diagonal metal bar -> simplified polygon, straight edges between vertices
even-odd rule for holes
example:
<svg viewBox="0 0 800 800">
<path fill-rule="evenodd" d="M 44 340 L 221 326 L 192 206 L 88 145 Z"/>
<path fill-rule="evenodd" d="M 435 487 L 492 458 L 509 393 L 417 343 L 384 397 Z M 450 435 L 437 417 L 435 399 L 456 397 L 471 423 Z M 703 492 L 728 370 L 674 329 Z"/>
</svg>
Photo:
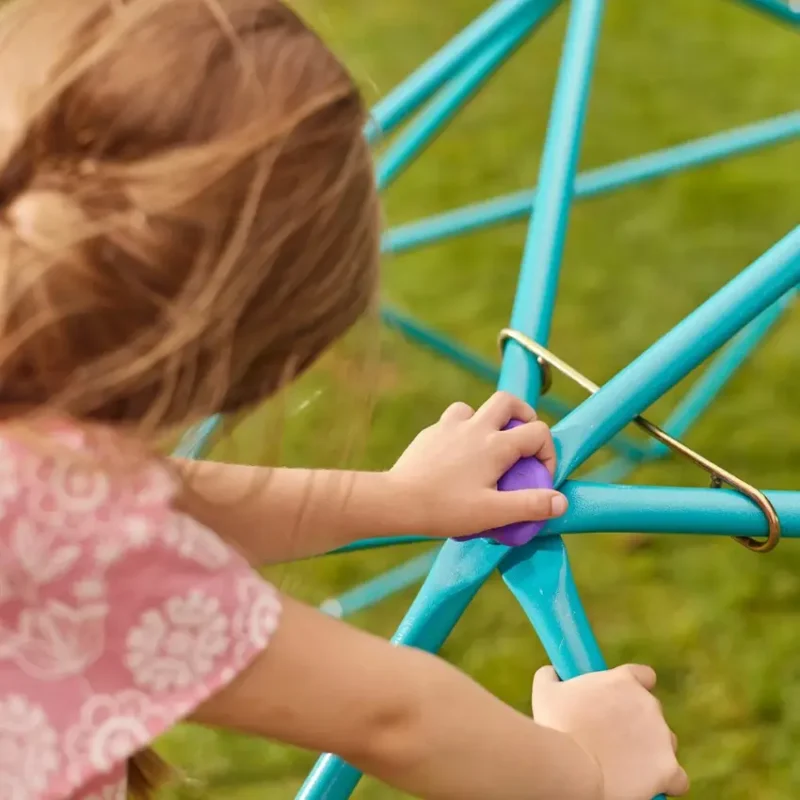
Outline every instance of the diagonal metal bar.
<svg viewBox="0 0 800 800">
<path fill-rule="evenodd" d="M 671 330 L 627 367 L 553 428 L 559 454 L 556 483 L 560 483 L 608 440 L 665 393 L 752 320 L 800 282 L 800 226 L 798 226 Z"/>
<path fill-rule="evenodd" d="M 757 11 L 764 13 L 781 22 L 788 23 L 795 25 L 800 25 L 800 7 L 794 7 L 788 2 L 782 2 L 782 0 L 738 0 L 739 3 Z"/>
<path fill-rule="evenodd" d="M 521 16 L 516 23 L 501 32 L 471 64 L 449 82 L 430 103 L 403 131 L 383 155 L 377 167 L 377 185 L 380 190 L 386 190 L 434 140 L 443 127 L 455 117 L 499 69 L 530 36 L 533 31 L 555 10 L 561 0 L 540 0 Z"/>
<path fill-rule="evenodd" d="M 662 427 L 667 433 L 676 438 L 681 438 L 697 420 L 700 415 L 724 387 L 754 350 L 781 319 L 786 311 L 796 300 L 797 290 L 792 290 L 764 311 L 731 340 L 715 358 L 703 374 L 694 384 L 668 418 Z M 651 446 L 646 448 L 648 460 L 662 457 L 669 453 L 669 448 L 661 442 L 652 441 Z"/>
<path fill-rule="evenodd" d="M 521 16 L 537 6 L 541 0 L 498 0 L 437 52 L 373 107 L 370 121 L 364 132 L 370 142 L 390 134 L 393 130 L 415 112 L 440 88 L 466 65 L 493 39 L 517 23 Z"/>
<path fill-rule="evenodd" d="M 732 156 L 745 154 L 762 148 L 787 142 L 800 137 L 800 110 L 789 113 L 638 156 L 581 173 L 575 178 L 574 199 L 588 199 L 625 187 L 639 184 L 685 170 L 710 164 Z M 535 204 L 537 189 L 514 193 L 465 206 L 395 227 L 385 234 L 382 245 L 383 252 L 396 254 L 464 234 L 478 231 L 495 225 L 519 221 L 529 216 Z"/>
<path fill-rule="evenodd" d="M 419 593 L 406 614 L 392 641 L 397 645 L 412 646 L 431 652 L 437 652 L 483 584 L 495 570 L 510 548 L 479 539 L 466 542 L 447 541 L 442 547 Z M 338 757 L 327 753 L 319 759 L 297 796 L 297 800 L 346 800 L 360 781 L 361 773 Z"/>
</svg>

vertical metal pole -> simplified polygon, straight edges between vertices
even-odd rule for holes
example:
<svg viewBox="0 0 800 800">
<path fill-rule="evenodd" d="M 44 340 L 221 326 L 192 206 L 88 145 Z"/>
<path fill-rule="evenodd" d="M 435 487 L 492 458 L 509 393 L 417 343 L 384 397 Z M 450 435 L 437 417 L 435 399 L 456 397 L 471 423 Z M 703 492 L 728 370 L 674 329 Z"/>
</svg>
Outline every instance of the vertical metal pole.
<svg viewBox="0 0 800 800">
<path fill-rule="evenodd" d="M 538 187 L 510 325 L 544 345 L 548 341 L 571 203 L 573 197 L 576 169 L 604 4 L 602 0 L 573 0 L 543 156 Z M 605 669 L 605 663 L 579 598 L 563 541 L 558 535 L 534 540 L 528 545 L 509 554 L 499 566 L 504 580 L 532 623 L 554 667 L 563 680 L 588 672 Z M 505 348 L 499 387 L 518 394 L 535 405 L 541 391 L 541 375 L 536 361 L 517 344 Z"/>
<path fill-rule="evenodd" d="M 511 325 L 544 345 L 548 340 L 563 253 L 590 84 L 603 9 L 603 0 L 573 0 L 543 154 L 538 185 L 511 318 Z M 540 378 L 538 366 L 522 348 L 510 342 L 506 349 L 499 384 L 500 388 L 519 395 L 535 405 L 540 393 Z"/>
</svg>

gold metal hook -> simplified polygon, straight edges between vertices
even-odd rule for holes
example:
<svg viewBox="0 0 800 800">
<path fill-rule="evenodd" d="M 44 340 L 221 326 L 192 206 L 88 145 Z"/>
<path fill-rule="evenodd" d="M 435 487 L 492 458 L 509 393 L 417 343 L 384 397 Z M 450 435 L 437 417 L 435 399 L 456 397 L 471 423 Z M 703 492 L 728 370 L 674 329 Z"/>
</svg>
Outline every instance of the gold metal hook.
<svg viewBox="0 0 800 800">
<path fill-rule="evenodd" d="M 751 537 L 733 537 L 736 541 L 751 551 L 765 553 L 774 549 L 780 541 L 781 527 L 779 518 L 771 502 L 761 491 L 709 460 L 643 417 L 638 416 L 632 421 L 650 436 L 662 443 L 674 452 L 687 459 L 710 475 L 712 488 L 719 488 L 724 484 L 746 496 L 758 506 L 766 519 L 768 530 L 766 539 L 758 540 Z M 552 367 L 579 385 L 590 394 L 597 393 L 599 387 L 571 366 L 524 334 L 512 329 L 503 329 L 499 335 L 501 351 L 507 341 L 512 340 L 535 357 L 542 373 L 542 394 L 546 393 L 552 385 Z"/>
</svg>

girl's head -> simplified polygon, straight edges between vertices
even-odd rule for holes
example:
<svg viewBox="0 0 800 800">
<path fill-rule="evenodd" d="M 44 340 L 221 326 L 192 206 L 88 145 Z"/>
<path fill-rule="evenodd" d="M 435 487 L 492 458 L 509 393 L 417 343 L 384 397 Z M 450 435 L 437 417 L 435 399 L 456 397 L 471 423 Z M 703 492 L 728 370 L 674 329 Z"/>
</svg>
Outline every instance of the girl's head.
<svg viewBox="0 0 800 800">
<path fill-rule="evenodd" d="M 216 412 L 239 412 L 260 402 L 307 366 L 366 310 L 375 294 L 378 252 L 378 207 L 369 152 L 361 131 L 366 115 L 354 82 L 329 49 L 278 0 L 16 0 L 0 13 L 0 331 L 0 401 L 4 407 L 45 408 L 80 419 L 143 427 L 154 434 Z"/>
</svg>

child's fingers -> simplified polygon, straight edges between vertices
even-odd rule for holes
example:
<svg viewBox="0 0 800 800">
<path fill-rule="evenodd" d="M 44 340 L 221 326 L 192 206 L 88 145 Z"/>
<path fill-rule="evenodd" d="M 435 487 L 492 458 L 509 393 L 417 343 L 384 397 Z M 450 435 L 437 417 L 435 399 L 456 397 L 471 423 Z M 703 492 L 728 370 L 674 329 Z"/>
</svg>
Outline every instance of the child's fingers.
<svg viewBox="0 0 800 800">
<path fill-rule="evenodd" d="M 557 491 L 542 489 L 503 491 L 491 490 L 487 498 L 481 503 L 487 512 L 487 519 L 484 527 L 488 529 L 519 522 L 541 521 L 561 516 L 566 512 L 568 505 L 566 498 Z"/>
<path fill-rule="evenodd" d="M 548 665 L 540 668 L 535 672 L 533 680 L 533 689 L 532 689 L 534 696 L 539 690 L 544 690 L 548 687 L 561 683 L 561 681 L 552 665 Z"/>
<path fill-rule="evenodd" d="M 671 797 L 681 797 L 688 793 L 690 786 L 690 781 L 688 775 L 685 770 L 676 763 L 675 771 L 665 787 L 666 794 Z"/>
<path fill-rule="evenodd" d="M 649 666 L 638 664 L 628 664 L 616 669 L 628 672 L 631 676 L 647 690 L 651 691 L 655 688 L 657 681 L 657 677 L 655 671 Z"/>
<path fill-rule="evenodd" d="M 476 412 L 473 418 L 474 423 L 492 430 L 502 430 L 513 418 L 522 422 L 530 422 L 537 418 L 534 409 L 518 397 L 505 392 L 497 392 L 488 399 Z"/>
<path fill-rule="evenodd" d="M 552 476 L 556 466 L 556 455 L 552 436 L 548 427 L 543 421 L 533 421 L 499 433 L 498 438 L 505 443 L 509 443 L 513 449 L 510 454 L 515 461 L 525 457 L 536 457 L 545 465 Z"/>
<path fill-rule="evenodd" d="M 457 402 L 450 405 L 443 413 L 440 418 L 440 421 L 445 424 L 457 422 L 461 422 L 471 419 L 475 413 L 474 409 L 466 403 L 461 402 Z"/>
</svg>

